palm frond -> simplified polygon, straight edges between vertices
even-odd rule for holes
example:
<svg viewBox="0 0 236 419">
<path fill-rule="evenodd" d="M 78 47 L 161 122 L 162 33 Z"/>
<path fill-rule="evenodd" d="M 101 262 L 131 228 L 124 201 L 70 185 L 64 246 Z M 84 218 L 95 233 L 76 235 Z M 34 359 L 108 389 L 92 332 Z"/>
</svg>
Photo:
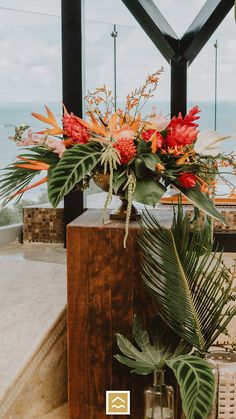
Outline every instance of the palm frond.
<svg viewBox="0 0 236 419">
<path fill-rule="evenodd" d="M 152 292 L 157 301 L 160 314 L 173 330 L 189 343 L 201 351 L 207 350 L 222 332 L 236 312 L 236 307 L 232 302 L 234 291 L 232 285 L 233 278 L 229 270 L 223 262 L 223 254 L 217 254 L 213 251 L 213 244 L 208 244 L 208 248 L 204 246 L 205 253 L 203 255 L 201 243 L 202 235 L 198 228 L 192 225 L 183 212 L 182 206 L 178 205 L 178 213 L 174 215 L 174 221 L 171 229 L 164 228 L 158 222 L 153 214 L 149 212 L 145 212 L 140 222 L 142 228 L 139 241 L 143 254 L 142 276 L 145 283 Z"/>
<path fill-rule="evenodd" d="M 55 166 L 59 161 L 59 157 L 54 153 L 40 146 L 36 146 L 32 148 L 30 153 L 28 152 L 23 153 L 18 156 L 18 160 L 9 165 L 2 170 L 2 174 L 0 176 L 0 200 L 2 201 L 1 206 L 3 207 L 13 199 L 16 197 L 16 203 L 18 203 L 21 198 L 23 194 L 21 191 L 29 187 L 34 178 L 38 176 L 41 172 L 40 166 L 39 162 L 45 164 L 45 168 L 48 164 L 51 167 Z M 26 159 L 29 162 L 26 165 Z M 30 167 L 31 164 L 32 170 Z M 35 161 L 35 165 L 33 164 Z"/>
</svg>

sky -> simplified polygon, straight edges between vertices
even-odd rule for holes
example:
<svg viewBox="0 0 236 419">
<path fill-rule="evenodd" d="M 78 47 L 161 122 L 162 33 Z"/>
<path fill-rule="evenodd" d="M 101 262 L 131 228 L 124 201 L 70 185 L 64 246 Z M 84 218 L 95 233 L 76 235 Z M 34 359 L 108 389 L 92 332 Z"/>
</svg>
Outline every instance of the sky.
<svg viewBox="0 0 236 419">
<path fill-rule="evenodd" d="M 42 102 L 46 103 L 61 100 L 61 41 L 60 18 L 60 0 L 0 0 L 0 102 Z M 142 83 L 145 75 L 164 65 L 165 71 L 160 83 L 158 94 L 159 100 L 169 100 L 170 92 L 170 76 L 169 65 L 160 54 L 120 0 L 85 0 L 85 91 L 105 83 L 113 89 L 113 40 L 111 36 L 113 25 L 117 24 L 118 35 L 117 42 L 117 82 L 118 96 L 122 99 L 132 89 Z M 219 100 L 235 101 L 236 61 L 236 26 L 232 10 L 196 59 L 189 69 L 188 96 L 190 100 L 214 100 L 214 43 L 217 37 L 219 44 L 218 54 L 219 58 L 218 72 Z M 154 0 L 155 2 L 180 37 L 204 4 L 204 0 Z M 8 10 L 13 8 L 19 9 L 23 12 Z"/>
</svg>

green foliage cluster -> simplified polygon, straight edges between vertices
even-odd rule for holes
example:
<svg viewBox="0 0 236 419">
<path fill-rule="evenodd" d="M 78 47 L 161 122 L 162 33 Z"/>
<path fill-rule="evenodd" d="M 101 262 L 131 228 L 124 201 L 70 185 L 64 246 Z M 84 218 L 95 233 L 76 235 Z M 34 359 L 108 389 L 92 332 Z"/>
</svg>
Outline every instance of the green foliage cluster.
<svg viewBox="0 0 236 419">
<path fill-rule="evenodd" d="M 182 401 L 182 407 L 187 419 L 206 419 L 210 411 L 214 393 L 214 378 L 209 364 L 203 359 L 205 354 L 223 331 L 236 313 L 235 294 L 233 283 L 235 272 L 226 267 L 223 261 L 223 254 L 213 251 L 214 244 L 207 240 L 209 226 L 207 221 L 201 230 L 197 223 L 192 224 L 185 214 L 179 203 L 178 213 L 174 215 L 173 223 L 171 229 L 161 226 L 155 217 L 148 211 L 144 213 L 140 221 L 141 231 L 139 238 L 139 244 L 142 250 L 142 278 L 158 307 L 159 317 L 149 331 L 143 330 L 140 320 L 134 318 L 133 337 L 136 346 L 121 335 L 117 333 L 117 344 L 122 354 L 115 355 L 116 359 L 130 368 L 132 373 L 147 374 L 167 367 L 173 371 L 179 384 Z"/>
</svg>

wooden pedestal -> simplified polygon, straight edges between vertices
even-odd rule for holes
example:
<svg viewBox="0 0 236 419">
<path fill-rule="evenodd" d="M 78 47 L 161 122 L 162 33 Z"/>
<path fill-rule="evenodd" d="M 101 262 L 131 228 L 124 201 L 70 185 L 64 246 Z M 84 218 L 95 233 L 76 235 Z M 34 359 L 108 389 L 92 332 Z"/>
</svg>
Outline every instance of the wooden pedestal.
<svg viewBox="0 0 236 419">
<path fill-rule="evenodd" d="M 137 222 L 131 222 L 127 245 L 127 249 L 123 249 L 124 227 L 124 222 L 114 221 L 102 226 L 102 210 L 89 210 L 69 225 L 67 231 L 68 255 L 68 330 L 69 364 L 69 419 L 98 419 L 107 417 L 105 409 L 106 390 L 131 390 L 131 419 L 143 419 L 143 389 L 153 378 L 130 374 L 129 369 L 116 361 L 112 356 L 119 352 L 116 343 L 116 332 L 121 333 L 130 338 L 134 313 L 141 314 L 154 310 L 149 296 L 146 291 L 139 276 L 140 268 L 140 257 L 137 245 L 136 236 L 139 228 Z"/>
</svg>

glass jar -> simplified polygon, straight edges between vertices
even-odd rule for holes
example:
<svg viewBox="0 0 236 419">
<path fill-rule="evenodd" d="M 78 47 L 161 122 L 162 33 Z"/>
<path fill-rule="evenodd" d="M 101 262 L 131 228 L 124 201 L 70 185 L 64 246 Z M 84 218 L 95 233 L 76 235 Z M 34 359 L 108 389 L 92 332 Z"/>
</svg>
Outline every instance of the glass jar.
<svg viewBox="0 0 236 419">
<path fill-rule="evenodd" d="M 217 367 L 218 376 L 217 395 L 217 403 L 215 404 L 217 408 L 216 416 L 210 416 L 209 419 L 217 418 L 218 419 L 235 419 L 236 417 L 236 352 L 216 351 L 212 352 L 208 355 L 208 362 L 210 358 L 214 362 Z"/>
<path fill-rule="evenodd" d="M 214 394 L 212 407 L 209 416 L 206 418 L 209 419 L 215 419 L 217 418 L 217 414 L 218 396 L 218 379 L 219 381 L 218 374 L 218 368 L 216 363 L 210 352 L 208 355 L 207 353 L 205 358 L 209 365 L 211 369 L 214 376 L 215 382 L 215 389 Z"/>
<path fill-rule="evenodd" d="M 144 418 L 147 419 L 174 419 L 174 388 L 168 385 L 168 386 L 164 384 L 164 371 L 154 371 L 154 378 L 153 385 L 145 389 L 144 393 L 145 397 Z"/>
</svg>

